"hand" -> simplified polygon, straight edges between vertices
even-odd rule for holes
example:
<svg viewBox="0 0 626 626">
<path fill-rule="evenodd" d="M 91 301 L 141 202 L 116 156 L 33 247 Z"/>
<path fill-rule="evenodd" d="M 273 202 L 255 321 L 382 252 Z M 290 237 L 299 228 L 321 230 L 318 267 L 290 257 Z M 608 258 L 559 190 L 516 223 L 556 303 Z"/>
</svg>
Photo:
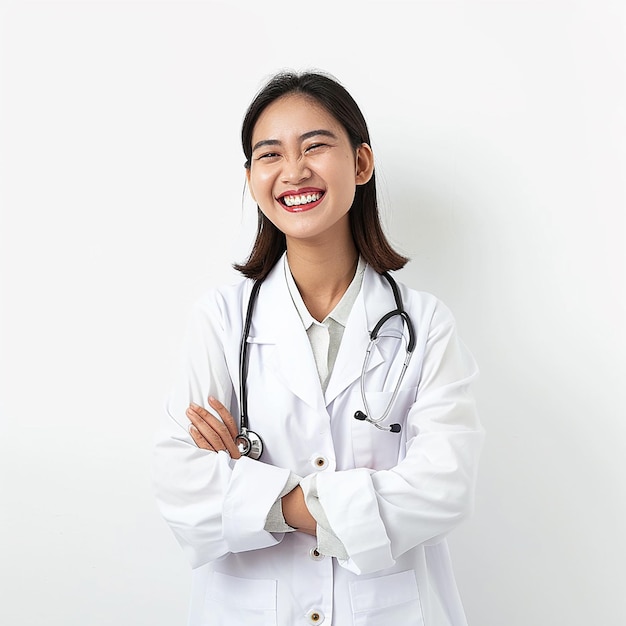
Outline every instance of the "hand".
<svg viewBox="0 0 626 626">
<path fill-rule="evenodd" d="M 189 431 L 195 443 L 201 448 L 217 452 L 225 449 L 233 459 L 238 459 L 241 455 L 235 441 L 238 431 L 234 418 L 222 403 L 210 395 L 208 399 L 209 404 L 218 414 L 222 421 L 219 420 L 205 409 L 194 403 L 190 404 L 186 414 L 191 423 Z"/>
<path fill-rule="evenodd" d="M 306 505 L 302 488 L 298 485 L 290 492 L 282 497 L 282 507 L 283 515 L 287 524 L 293 528 L 305 533 L 316 536 L 317 522 L 310 513 Z"/>
</svg>

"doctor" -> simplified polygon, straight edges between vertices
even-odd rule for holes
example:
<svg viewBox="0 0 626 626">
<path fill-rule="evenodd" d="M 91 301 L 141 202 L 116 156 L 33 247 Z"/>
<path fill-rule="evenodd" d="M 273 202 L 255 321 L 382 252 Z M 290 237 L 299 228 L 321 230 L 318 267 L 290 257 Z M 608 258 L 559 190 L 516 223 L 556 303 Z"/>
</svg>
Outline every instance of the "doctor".
<svg viewBox="0 0 626 626">
<path fill-rule="evenodd" d="M 179 380 L 174 385 L 156 447 L 155 482 L 159 506 L 194 568 L 190 626 L 282 625 L 459 626 L 467 624 L 455 584 L 445 536 L 471 513 L 478 458 L 483 436 L 468 387 L 478 373 L 474 361 L 457 337 L 453 315 L 436 297 L 397 285 L 398 295 L 383 273 L 401 268 L 408 260 L 394 251 L 383 234 L 377 210 L 373 155 L 365 120 L 354 100 L 338 82 L 324 74 L 278 74 L 256 95 L 243 121 L 242 138 L 248 187 L 260 210 L 257 237 L 247 262 L 236 266 L 247 278 L 236 285 L 212 290 L 198 303 L 191 317 Z M 242 433 L 263 444 L 261 454 L 242 455 L 248 447 Z M 377 342 L 370 344 L 370 332 L 393 310 L 377 331 Z M 250 305 L 255 281 L 260 285 Z"/>
</svg>

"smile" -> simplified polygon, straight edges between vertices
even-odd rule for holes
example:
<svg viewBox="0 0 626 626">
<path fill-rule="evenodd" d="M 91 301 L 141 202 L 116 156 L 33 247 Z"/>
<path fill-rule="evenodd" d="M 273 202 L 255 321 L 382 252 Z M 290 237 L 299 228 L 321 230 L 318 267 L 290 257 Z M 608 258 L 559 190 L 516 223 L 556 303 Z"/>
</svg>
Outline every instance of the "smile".
<svg viewBox="0 0 626 626">
<path fill-rule="evenodd" d="M 286 206 L 290 207 L 308 204 L 315 202 L 321 198 L 323 194 L 321 192 L 317 192 L 319 193 L 297 195 L 295 196 L 285 196 L 281 198 L 281 199 Z"/>
<path fill-rule="evenodd" d="M 290 195 L 284 195 L 278 198 L 279 202 L 290 212 L 300 212 L 310 210 L 319 204 L 323 197 L 325 192 L 323 191 L 312 192 Z"/>
</svg>

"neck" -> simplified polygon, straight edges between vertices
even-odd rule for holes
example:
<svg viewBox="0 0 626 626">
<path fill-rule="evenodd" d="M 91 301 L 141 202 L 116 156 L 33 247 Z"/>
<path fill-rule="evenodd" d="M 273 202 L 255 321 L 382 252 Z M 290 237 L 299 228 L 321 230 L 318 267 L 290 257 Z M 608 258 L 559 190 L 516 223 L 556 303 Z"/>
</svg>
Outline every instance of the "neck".
<svg viewBox="0 0 626 626">
<path fill-rule="evenodd" d="M 351 238 L 341 247 L 334 245 L 328 247 L 324 245 L 318 246 L 309 246 L 298 243 L 288 242 L 287 249 L 287 256 L 290 269 L 304 302 L 312 316 L 319 321 L 323 320 L 332 310 L 342 297 L 354 277 L 358 261 L 358 253 Z"/>
</svg>

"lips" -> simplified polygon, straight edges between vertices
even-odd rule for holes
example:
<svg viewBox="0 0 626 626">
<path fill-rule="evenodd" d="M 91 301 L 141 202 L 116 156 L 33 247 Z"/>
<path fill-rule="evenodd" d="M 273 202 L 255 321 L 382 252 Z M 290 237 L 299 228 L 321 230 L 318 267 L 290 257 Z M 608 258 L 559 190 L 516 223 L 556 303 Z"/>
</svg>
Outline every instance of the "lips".
<svg viewBox="0 0 626 626">
<path fill-rule="evenodd" d="M 323 189 L 309 187 L 295 190 L 289 190 L 279 195 L 277 199 L 285 210 L 289 212 L 301 212 L 309 210 L 316 207 L 321 201 L 326 193 Z"/>
</svg>

